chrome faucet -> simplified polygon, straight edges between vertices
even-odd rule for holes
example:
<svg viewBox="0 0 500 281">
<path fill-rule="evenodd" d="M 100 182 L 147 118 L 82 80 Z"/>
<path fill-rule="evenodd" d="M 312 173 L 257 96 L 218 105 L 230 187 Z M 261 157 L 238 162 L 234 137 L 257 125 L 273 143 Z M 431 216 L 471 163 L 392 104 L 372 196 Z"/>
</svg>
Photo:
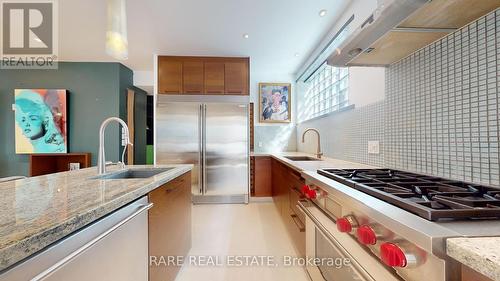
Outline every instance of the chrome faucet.
<svg viewBox="0 0 500 281">
<path fill-rule="evenodd" d="M 122 119 L 115 117 L 110 117 L 103 121 L 100 127 L 99 134 L 99 142 L 98 161 L 97 166 L 98 164 L 98 174 L 104 174 L 106 171 L 105 150 L 104 145 L 104 135 L 107 125 L 113 121 L 117 122 L 122 125 L 124 132 L 125 147 L 122 156 L 122 162 L 125 160 L 123 159 L 125 151 L 130 143 L 129 134 L 129 130 L 127 125 Z"/>
<path fill-rule="evenodd" d="M 321 157 L 323 154 L 321 151 L 320 136 L 320 132 L 316 129 L 312 128 L 308 128 L 303 132 L 302 137 L 302 143 L 306 142 L 305 141 L 305 136 L 308 131 L 312 131 L 316 133 L 317 135 L 317 151 L 316 155 L 318 159 L 321 159 Z"/>
</svg>

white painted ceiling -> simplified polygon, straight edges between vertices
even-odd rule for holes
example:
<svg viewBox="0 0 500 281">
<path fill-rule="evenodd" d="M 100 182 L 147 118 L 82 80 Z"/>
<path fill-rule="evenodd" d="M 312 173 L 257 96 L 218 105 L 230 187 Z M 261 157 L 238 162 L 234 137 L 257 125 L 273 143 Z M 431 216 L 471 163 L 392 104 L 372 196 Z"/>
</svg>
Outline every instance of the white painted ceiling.
<svg viewBox="0 0 500 281">
<path fill-rule="evenodd" d="M 350 0 L 127 0 L 129 53 L 129 59 L 122 62 L 133 70 L 140 71 L 149 71 L 153 69 L 153 54 L 224 56 L 250 56 L 252 73 L 294 73 L 329 30 L 348 4 Z M 105 53 L 106 7 L 106 0 L 59 0 L 59 55 L 61 61 L 116 61 Z M 328 9 L 326 17 L 319 17 L 318 13 L 322 9 Z M 248 39 L 243 38 L 244 33 L 250 34 Z"/>
</svg>

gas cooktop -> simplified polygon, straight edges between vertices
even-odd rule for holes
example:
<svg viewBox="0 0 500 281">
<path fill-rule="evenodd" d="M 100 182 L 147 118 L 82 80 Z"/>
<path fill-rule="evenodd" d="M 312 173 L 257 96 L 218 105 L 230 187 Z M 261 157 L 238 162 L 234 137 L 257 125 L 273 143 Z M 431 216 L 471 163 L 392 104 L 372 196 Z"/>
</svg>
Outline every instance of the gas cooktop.
<svg viewBox="0 0 500 281">
<path fill-rule="evenodd" d="M 322 175 L 406 210 L 426 219 L 434 221 L 442 219 L 500 219 L 500 188 L 457 181 L 436 177 L 389 169 L 323 169 L 316 171 Z"/>
</svg>

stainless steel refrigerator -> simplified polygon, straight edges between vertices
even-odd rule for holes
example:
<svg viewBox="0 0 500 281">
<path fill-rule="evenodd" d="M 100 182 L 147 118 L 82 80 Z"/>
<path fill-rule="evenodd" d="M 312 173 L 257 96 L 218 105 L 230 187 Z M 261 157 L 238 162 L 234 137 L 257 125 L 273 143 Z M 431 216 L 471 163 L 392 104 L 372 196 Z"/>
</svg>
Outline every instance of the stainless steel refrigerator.
<svg viewBox="0 0 500 281">
<path fill-rule="evenodd" d="M 249 110 L 247 102 L 173 102 L 165 97 L 158 97 L 156 108 L 156 164 L 195 164 L 192 173 L 192 183 L 193 203 L 197 204 L 206 203 L 249 203 Z"/>
</svg>

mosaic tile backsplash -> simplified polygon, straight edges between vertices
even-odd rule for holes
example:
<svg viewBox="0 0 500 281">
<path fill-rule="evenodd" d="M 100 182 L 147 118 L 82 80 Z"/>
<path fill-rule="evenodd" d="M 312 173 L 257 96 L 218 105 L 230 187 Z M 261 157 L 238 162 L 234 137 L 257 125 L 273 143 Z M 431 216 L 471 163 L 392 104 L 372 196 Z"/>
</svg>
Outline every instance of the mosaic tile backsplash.
<svg viewBox="0 0 500 281">
<path fill-rule="evenodd" d="M 386 72 L 386 86 L 385 143 L 384 150 L 386 166 L 456 179 L 500 186 L 499 145 L 499 90 L 500 14 L 498 10 L 435 42 L 388 68 Z"/>
<path fill-rule="evenodd" d="M 299 124 L 297 128 L 298 146 L 299 150 L 311 153 L 315 153 L 316 149 L 316 136 L 311 134 L 309 143 L 301 144 L 301 137 L 304 130 L 310 127 L 317 128 L 321 131 L 322 150 L 325 156 L 349 161 L 383 167 L 384 165 L 384 153 L 383 149 L 384 127 L 384 101 L 359 108 L 342 112 L 335 113 L 323 118 L 316 119 Z M 380 145 L 380 154 L 368 154 L 368 141 L 379 141 Z"/>
</svg>

